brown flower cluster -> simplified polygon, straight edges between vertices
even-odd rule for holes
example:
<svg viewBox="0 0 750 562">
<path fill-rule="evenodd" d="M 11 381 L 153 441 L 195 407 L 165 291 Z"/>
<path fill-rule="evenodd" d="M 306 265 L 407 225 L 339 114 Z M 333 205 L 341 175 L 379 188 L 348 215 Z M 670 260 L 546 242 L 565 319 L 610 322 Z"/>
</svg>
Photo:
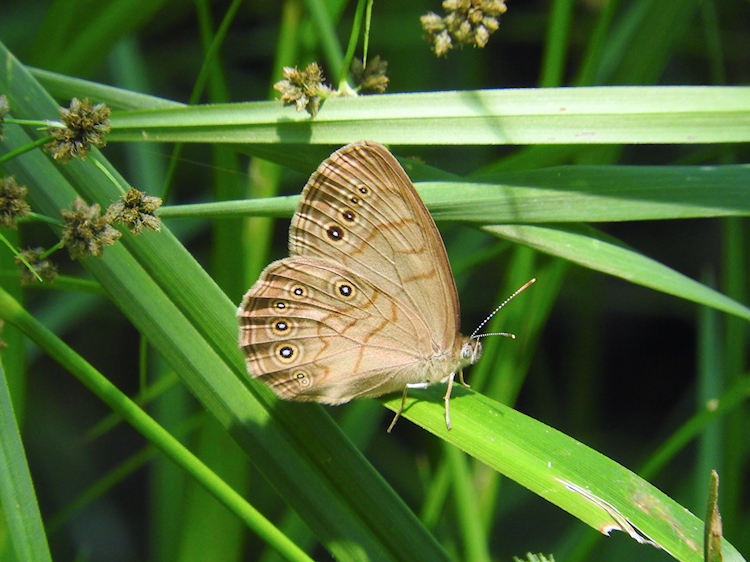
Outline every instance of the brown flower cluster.
<svg viewBox="0 0 750 562">
<path fill-rule="evenodd" d="M 74 158 L 84 158 L 90 151 L 92 147 L 102 147 L 106 145 L 105 136 L 111 129 L 109 118 L 111 111 L 105 104 L 98 104 L 93 107 L 88 99 L 80 101 L 73 97 L 69 108 L 58 108 L 65 128 L 52 128 L 51 133 L 53 140 L 44 147 L 52 154 L 53 158 L 62 162 L 67 162 Z"/>
<path fill-rule="evenodd" d="M 52 282 L 58 275 L 56 265 L 47 259 L 42 259 L 42 255 L 46 252 L 43 248 L 28 249 L 21 251 L 19 256 L 16 256 L 15 260 L 16 264 L 20 267 L 21 283 L 27 285 L 38 282 L 40 277 L 43 282 Z M 34 271 L 28 270 L 27 263 Z"/>
<path fill-rule="evenodd" d="M 312 116 L 316 115 L 319 109 L 321 101 L 330 94 L 330 87 L 325 84 L 322 71 L 318 64 L 314 62 L 307 66 L 303 72 L 294 67 L 284 67 L 282 74 L 284 79 L 274 84 L 274 89 L 281 93 L 283 105 L 295 105 L 298 112 L 305 110 Z"/>
<path fill-rule="evenodd" d="M 156 231 L 160 231 L 161 219 L 153 213 L 162 205 L 162 201 L 159 197 L 148 196 L 144 193 L 132 187 L 120 200 L 114 203 L 107 209 L 106 216 L 109 223 L 120 222 L 126 224 L 133 235 L 139 234 L 144 228 Z"/>
<path fill-rule="evenodd" d="M 29 213 L 30 208 L 25 199 L 27 192 L 27 188 L 17 184 L 15 177 L 8 176 L 0 180 L 0 226 L 13 229 L 17 228 L 15 222 L 17 218 L 25 216 Z"/>
<path fill-rule="evenodd" d="M 96 204 L 89 206 L 78 196 L 73 203 L 72 210 L 63 210 L 62 213 L 65 224 L 62 239 L 63 245 L 67 247 L 72 259 L 81 259 L 90 255 L 96 256 L 100 254 L 103 247 L 112 245 L 122 234 L 113 228 L 105 217 L 101 215 L 100 205 Z"/>
<path fill-rule="evenodd" d="M 388 65 L 387 61 L 381 61 L 380 56 L 376 56 L 368 62 L 366 68 L 360 59 L 355 57 L 352 62 L 351 71 L 355 81 L 360 88 L 359 92 L 363 94 L 381 94 L 386 91 L 389 81 L 386 75 Z"/>
<path fill-rule="evenodd" d="M 432 12 L 428 13 L 420 18 L 428 40 L 433 46 L 433 50 L 437 56 L 445 56 L 449 50 L 458 45 L 471 44 L 481 48 L 487 44 L 490 35 L 499 28 L 499 16 L 506 12 L 507 8 L 503 0 L 445 0 L 442 4 L 447 13 L 444 18 Z"/>
</svg>

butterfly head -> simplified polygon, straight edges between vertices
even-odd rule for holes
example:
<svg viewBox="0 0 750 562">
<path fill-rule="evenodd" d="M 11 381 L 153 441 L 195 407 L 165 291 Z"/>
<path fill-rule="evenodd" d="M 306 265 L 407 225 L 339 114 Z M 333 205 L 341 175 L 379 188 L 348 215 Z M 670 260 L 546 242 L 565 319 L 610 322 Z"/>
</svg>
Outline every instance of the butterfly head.
<svg viewBox="0 0 750 562">
<path fill-rule="evenodd" d="M 481 358 L 482 352 L 482 346 L 480 341 L 476 338 L 467 338 L 461 349 L 461 360 L 462 364 L 467 365 L 474 364 Z"/>
</svg>

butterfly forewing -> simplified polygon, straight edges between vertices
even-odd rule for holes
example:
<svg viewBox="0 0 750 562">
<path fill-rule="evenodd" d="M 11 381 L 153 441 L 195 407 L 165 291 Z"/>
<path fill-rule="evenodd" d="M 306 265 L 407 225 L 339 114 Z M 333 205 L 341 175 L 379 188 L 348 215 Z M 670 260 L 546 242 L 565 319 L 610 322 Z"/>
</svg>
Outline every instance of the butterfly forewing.
<svg viewBox="0 0 750 562">
<path fill-rule="evenodd" d="M 406 305 L 419 312 L 437 347 L 444 350 L 452 347 L 460 326 L 458 297 L 442 240 L 432 219 L 400 164 L 383 146 L 372 143 L 363 142 L 350 145 L 335 153 L 318 168 L 303 191 L 301 201 L 290 228 L 290 253 L 335 260 L 370 280 L 392 297 L 404 300 Z"/>
</svg>

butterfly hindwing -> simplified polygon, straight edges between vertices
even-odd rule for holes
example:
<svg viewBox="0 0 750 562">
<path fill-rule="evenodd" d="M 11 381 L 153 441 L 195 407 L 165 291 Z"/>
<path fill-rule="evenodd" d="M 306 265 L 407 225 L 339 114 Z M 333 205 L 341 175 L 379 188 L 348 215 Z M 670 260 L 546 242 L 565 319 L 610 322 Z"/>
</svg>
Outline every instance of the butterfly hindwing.
<svg viewBox="0 0 750 562">
<path fill-rule="evenodd" d="M 337 403 L 378 390 L 378 394 L 402 389 L 407 382 L 418 382 L 420 375 L 416 369 L 422 357 L 430 351 L 430 339 L 416 334 L 426 334 L 426 327 L 421 318 L 359 276 L 327 261 L 296 257 L 271 263 L 245 297 L 240 308 L 240 342 L 245 352 L 250 373 L 269 384 L 282 398 Z"/>
</svg>

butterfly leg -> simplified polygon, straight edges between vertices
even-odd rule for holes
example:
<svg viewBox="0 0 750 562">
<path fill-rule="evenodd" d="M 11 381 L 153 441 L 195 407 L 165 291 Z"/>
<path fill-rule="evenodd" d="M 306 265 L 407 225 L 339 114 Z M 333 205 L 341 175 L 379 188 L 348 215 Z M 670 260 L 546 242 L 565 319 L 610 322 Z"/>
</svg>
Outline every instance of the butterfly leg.
<svg viewBox="0 0 750 562">
<path fill-rule="evenodd" d="M 453 372 L 449 377 L 447 383 L 447 390 L 444 398 L 445 408 L 445 418 L 447 429 L 450 430 L 452 429 L 450 421 L 449 406 L 450 398 L 453 386 L 455 375 Z M 463 383 L 463 378 L 461 374 L 460 379 Z"/>
<path fill-rule="evenodd" d="M 400 406 L 387 430 L 389 434 L 400 416 L 404 408 L 408 390 L 410 386 L 406 385 L 404 389 L 402 396 L 402 400 Z"/>
<path fill-rule="evenodd" d="M 458 374 L 459 374 L 459 382 L 466 388 L 471 388 L 469 384 L 465 382 L 463 372 L 463 370 L 461 369 Z"/>
<path fill-rule="evenodd" d="M 424 389 L 429 386 L 429 382 L 421 382 L 417 383 L 408 383 L 405 387 L 403 392 L 402 399 L 400 406 L 387 430 L 388 434 L 394 426 L 397 420 L 400 416 L 404 408 L 407 395 L 409 388 L 418 389 Z"/>
</svg>

